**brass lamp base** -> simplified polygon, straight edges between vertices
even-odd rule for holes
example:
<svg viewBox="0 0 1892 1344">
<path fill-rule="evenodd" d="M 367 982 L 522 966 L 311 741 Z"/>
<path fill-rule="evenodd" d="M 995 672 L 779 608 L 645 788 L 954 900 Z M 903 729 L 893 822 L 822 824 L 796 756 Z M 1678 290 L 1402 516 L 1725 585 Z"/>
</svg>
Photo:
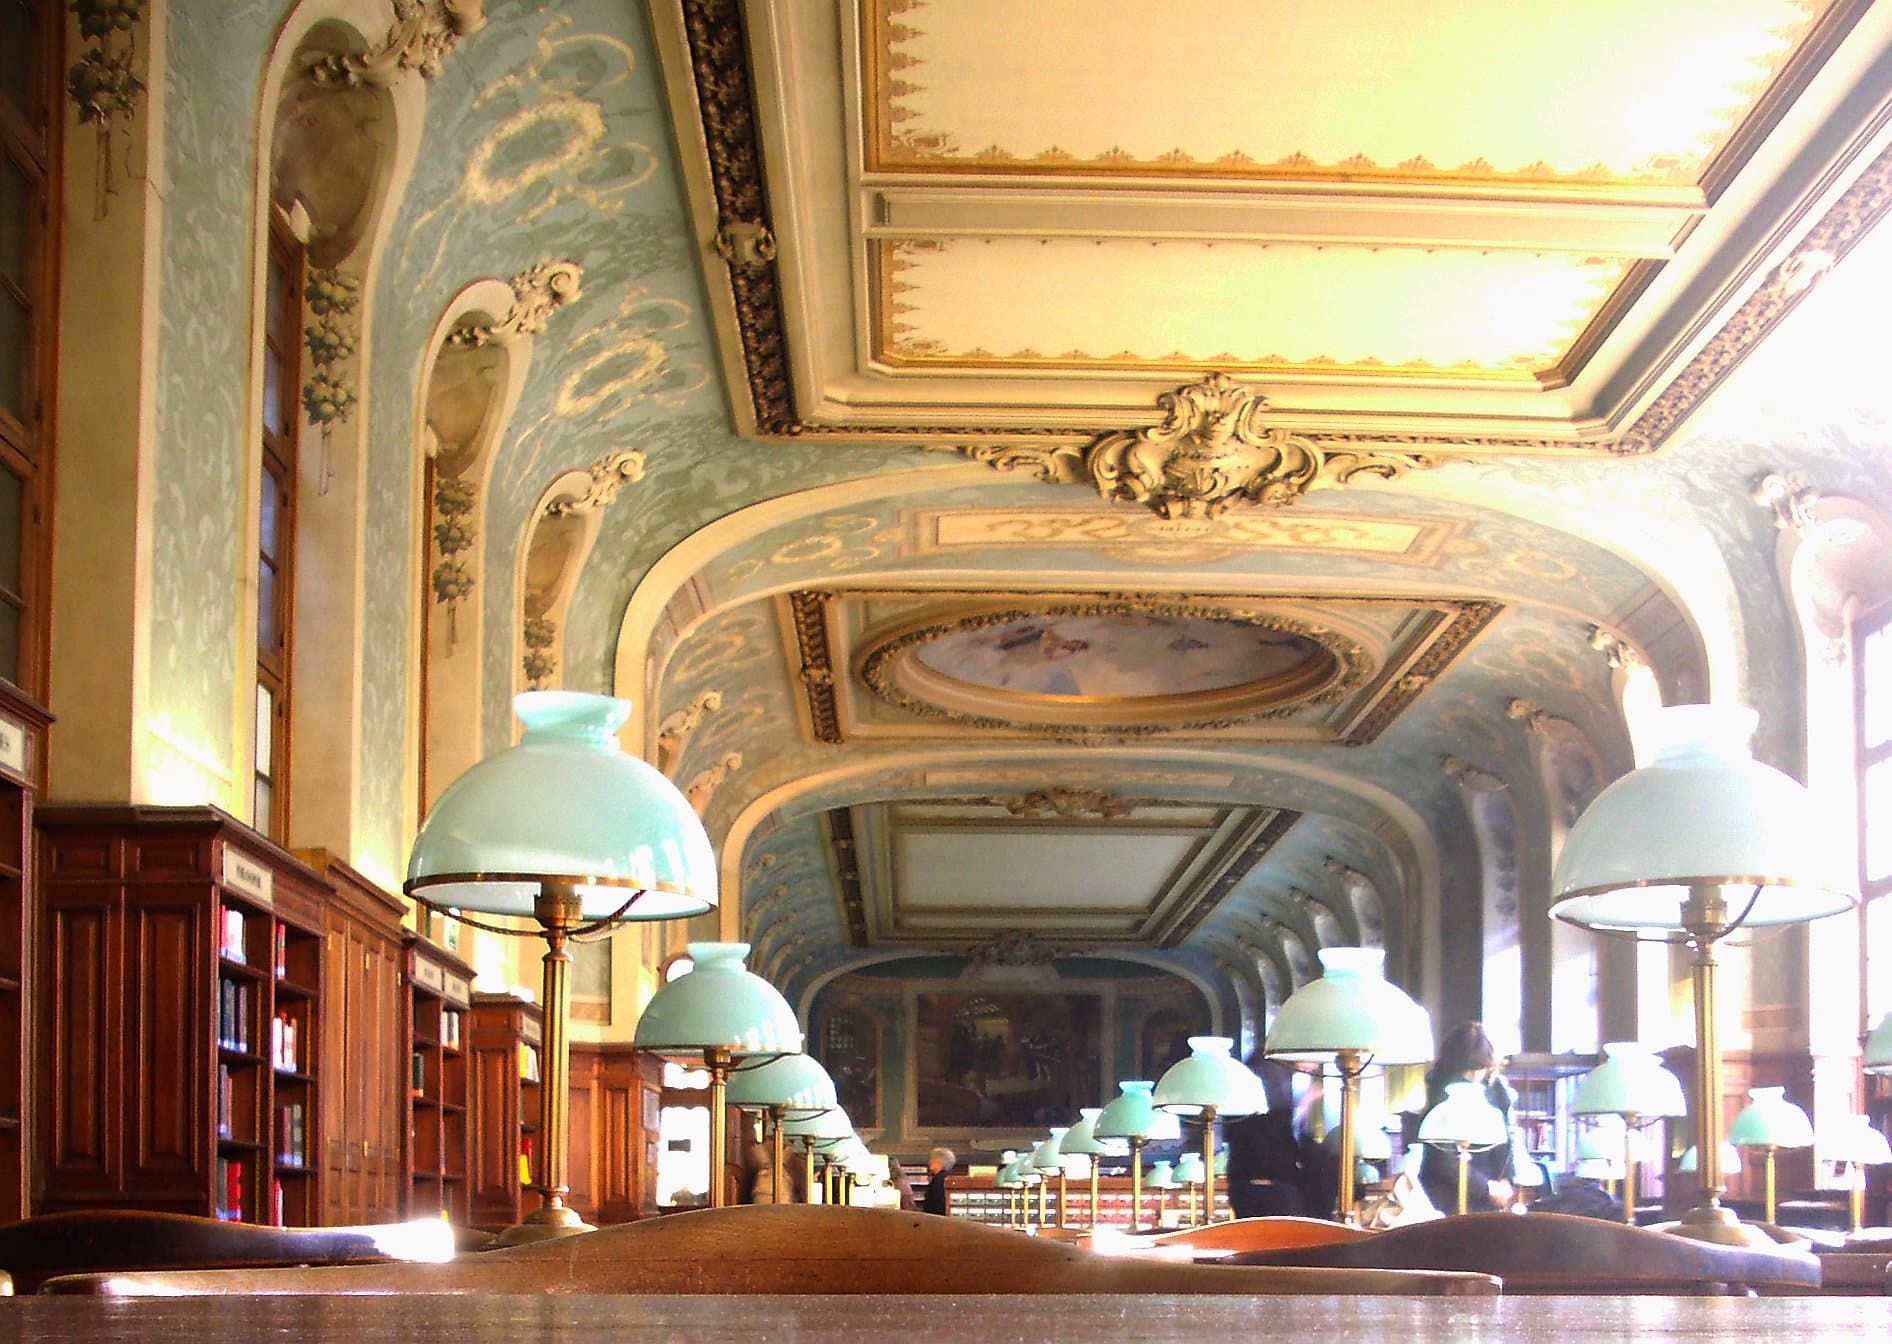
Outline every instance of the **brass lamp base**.
<svg viewBox="0 0 1892 1344">
<path fill-rule="evenodd" d="M 1775 1251 L 1788 1249 L 1797 1240 L 1779 1235 L 1770 1224 L 1743 1222 L 1733 1210 L 1718 1204 L 1703 1204 L 1692 1209 L 1677 1222 L 1666 1226 L 1665 1230 L 1672 1234 L 1710 1243 L 1750 1250 Z"/>
<path fill-rule="evenodd" d="M 594 1226 L 586 1223 L 573 1209 L 561 1205 L 542 1207 L 527 1215 L 523 1221 L 507 1228 L 498 1234 L 495 1245 L 499 1247 L 529 1244 L 596 1230 Z"/>
</svg>

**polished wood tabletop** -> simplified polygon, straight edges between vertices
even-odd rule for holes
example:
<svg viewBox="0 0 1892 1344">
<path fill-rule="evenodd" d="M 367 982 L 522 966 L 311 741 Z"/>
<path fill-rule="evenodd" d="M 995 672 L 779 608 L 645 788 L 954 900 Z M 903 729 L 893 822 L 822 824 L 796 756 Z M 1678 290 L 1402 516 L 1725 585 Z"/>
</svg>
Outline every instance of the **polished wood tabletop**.
<svg viewBox="0 0 1892 1344">
<path fill-rule="evenodd" d="M 857 1344 L 914 1340 L 961 1340 L 983 1344 L 1095 1344 L 1099 1339 L 1132 1338 L 1152 1344 L 1205 1344 L 1218 1340 L 1275 1336 L 1331 1341 L 1538 1340 L 1567 1344 L 1630 1339 L 1783 1340 L 1892 1339 L 1892 1298 L 1499 1298 L 1119 1296 L 478 1296 L 371 1296 L 367 1297 L 21 1298 L 0 1302 L 0 1341 L 37 1340 L 189 1342 L 237 1340 L 345 1341 L 349 1344 L 500 1344 L 609 1340 L 616 1344 L 679 1340 L 758 1344 L 759 1340 Z"/>
</svg>

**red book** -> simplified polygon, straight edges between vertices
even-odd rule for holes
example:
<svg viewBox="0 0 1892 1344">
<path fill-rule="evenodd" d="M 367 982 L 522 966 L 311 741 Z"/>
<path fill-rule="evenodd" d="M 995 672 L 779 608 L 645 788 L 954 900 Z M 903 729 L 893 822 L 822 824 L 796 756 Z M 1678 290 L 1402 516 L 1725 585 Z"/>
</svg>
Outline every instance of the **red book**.
<svg viewBox="0 0 1892 1344">
<path fill-rule="evenodd" d="M 232 1160 L 226 1164 L 224 1201 L 225 1207 L 234 1218 L 241 1219 L 243 1206 L 242 1195 L 242 1184 L 243 1168 L 240 1162 Z"/>
</svg>

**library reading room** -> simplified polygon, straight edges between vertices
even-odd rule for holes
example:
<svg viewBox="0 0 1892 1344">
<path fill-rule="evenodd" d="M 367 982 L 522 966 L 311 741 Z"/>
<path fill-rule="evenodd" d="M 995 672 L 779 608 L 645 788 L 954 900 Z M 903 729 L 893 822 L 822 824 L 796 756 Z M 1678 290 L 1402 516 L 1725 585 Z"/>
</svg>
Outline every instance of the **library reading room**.
<svg viewBox="0 0 1892 1344">
<path fill-rule="evenodd" d="M 1300 1338 L 1763 1341 L 1892 1336 L 1892 0 L 1699 0 L 0 0 L 0 1339 L 118 1341 L 1038 1340 Z"/>
</svg>

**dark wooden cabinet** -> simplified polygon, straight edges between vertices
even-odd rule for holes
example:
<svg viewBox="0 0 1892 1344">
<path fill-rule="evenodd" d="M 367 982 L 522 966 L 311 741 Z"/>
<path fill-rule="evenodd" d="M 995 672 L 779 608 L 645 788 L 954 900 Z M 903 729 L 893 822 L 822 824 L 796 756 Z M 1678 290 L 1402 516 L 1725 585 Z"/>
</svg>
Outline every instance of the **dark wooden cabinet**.
<svg viewBox="0 0 1892 1344">
<path fill-rule="evenodd" d="M 442 1216 L 462 1225 L 469 1221 L 468 1154 L 468 1053 L 466 1047 L 472 968 L 457 956 L 412 933 L 405 943 L 406 1018 L 405 1053 L 407 1072 L 403 1080 L 403 1214 L 407 1217 Z"/>
<path fill-rule="evenodd" d="M 473 994 L 464 1036 L 468 1073 L 468 1222 L 476 1228 L 502 1229 L 520 1221 L 537 1203 L 531 1188 L 539 1139 L 543 1018 L 538 1005 L 507 994 Z"/>
<path fill-rule="evenodd" d="M 166 1210 L 268 1223 L 315 1225 L 323 1212 L 317 1155 L 321 1152 L 326 884 L 316 871 L 216 808 L 47 806 L 35 816 L 44 855 L 38 986 L 41 1180 L 34 1211 L 111 1206 Z"/>
<path fill-rule="evenodd" d="M 402 902 L 326 851 L 309 850 L 297 854 L 326 881 L 328 900 L 324 913 L 325 1001 L 321 1056 L 325 1063 L 322 1084 L 321 1221 L 330 1227 L 389 1222 L 400 1217 L 404 1184 L 401 1145 L 404 1054 L 401 1045 L 405 1019 Z"/>
<path fill-rule="evenodd" d="M 36 786 L 49 717 L 44 710 L 4 681 L 0 681 L 0 1222 L 26 1216 L 30 1199 L 30 1158 L 34 1136 L 29 1100 L 33 1095 L 33 962 L 31 957 L 38 904 L 33 823 Z"/>
<path fill-rule="evenodd" d="M 571 1046 L 570 1159 L 571 1205 L 589 1222 L 598 1225 L 625 1222 L 656 1213 L 655 1192 L 658 1125 L 662 1088 L 660 1058 L 626 1043 L 575 1043 Z"/>
</svg>

